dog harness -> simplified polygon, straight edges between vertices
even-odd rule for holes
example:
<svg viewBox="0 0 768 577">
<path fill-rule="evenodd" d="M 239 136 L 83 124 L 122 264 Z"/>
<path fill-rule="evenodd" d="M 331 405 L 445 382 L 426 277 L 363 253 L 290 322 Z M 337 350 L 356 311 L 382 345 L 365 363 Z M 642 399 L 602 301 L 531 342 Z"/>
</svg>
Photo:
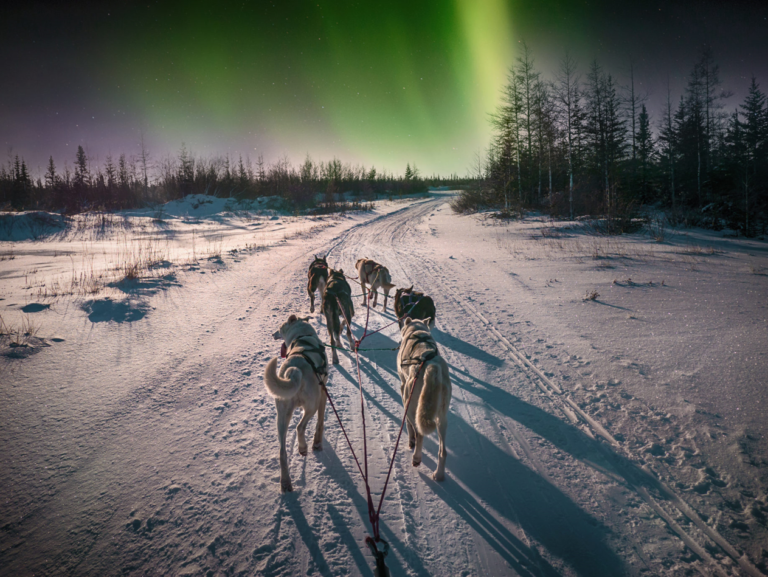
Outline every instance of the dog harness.
<svg viewBox="0 0 768 577">
<path fill-rule="evenodd" d="M 321 383 L 325 382 L 325 378 L 328 374 L 328 366 L 325 348 L 316 336 L 310 335 L 306 335 L 296 338 L 286 352 L 286 357 L 297 356 L 301 356 L 305 359 L 312 369 Z"/>
<path fill-rule="evenodd" d="M 410 314 L 413 310 L 418 302 L 424 297 L 423 293 L 400 293 L 399 302 L 402 307 L 403 315 L 398 317 L 398 321 L 402 320 L 406 318 L 410 318 Z"/>
<path fill-rule="evenodd" d="M 328 269 L 328 267 L 323 261 L 319 260 L 316 260 L 311 263 L 310 267 L 310 270 L 317 268 L 320 269 Z"/>
<path fill-rule="evenodd" d="M 384 268 L 382 264 L 375 264 L 369 272 L 365 272 L 365 279 L 362 279 L 362 273 L 360 279 L 369 284 L 373 284 L 371 278 L 374 273 L 377 273 L 374 279 L 378 277 L 378 273 Z"/>
<path fill-rule="evenodd" d="M 427 362 L 436 357 L 439 353 L 436 343 L 430 333 L 426 331 L 414 331 L 407 336 L 401 342 L 400 347 L 401 353 L 401 366 L 415 365 Z"/>
<path fill-rule="evenodd" d="M 326 291 L 334 295 L 335 296 L 339 296 L 345 293 L 348 295 L 351 295 L 351 288 L 344 278 L 339 276 L 333 277 L 333 276 L 329 278 L 326 287 Z"/>
</svg>

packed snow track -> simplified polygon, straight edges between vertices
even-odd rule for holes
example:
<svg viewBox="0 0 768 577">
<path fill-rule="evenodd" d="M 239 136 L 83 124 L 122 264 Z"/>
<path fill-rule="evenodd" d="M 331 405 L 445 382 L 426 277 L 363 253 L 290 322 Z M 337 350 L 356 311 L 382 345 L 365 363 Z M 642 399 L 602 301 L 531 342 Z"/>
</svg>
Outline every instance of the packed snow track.
<svg viewBox="0 0 768 577">
<path fill-rule="evenodd" d="M 434 336 L 449 365 L 453 391 L 448 429 L 446 481 L 436 484 L 430 476 L 437 463 L 437 436 L 425 438 L 423 464 L 414 469 L 406 443 L 401 444 L 382 509 L 381 531 L 391 548 L 387 563 L 393 576 L 493 575 L 614 577 L 621 575 L 763 575 L 743 549 L 709 520 L 713 505 L 690 492 L 673 459 L 656 459 L 651 425 L 617 433 L 624 420 L 660 421 L 672 432 L 675 418 L 638 399 L 624 405 L 618 389 L 597 399 L 604 411 L 583 402 L 589 379 L 581 370 L 588 360 L 572 354 L 550 329 L 536 326 L 537 311 L 520 310 L 517 293 L 528 289 L 500 264 L 503 252 L 489 245 L 483 266 L 473 266 L 477 253 L 461 259 L 462 231 L 444 224 L 461 219 L 449 212 L 450 195 L 437 194 L 340 230 L 332 228 L 251 255 L 203 276 L 191 272 L 179 287 L 154 296 L 144 318 L 132 323 L 93 323 L 80 316 L 69 322 L 74 336 L 52 350 L 2 366 L 2 528 L 0 535 L 0 575 L 372 575 L 373 559 L 363 542 L 370 529 L 363 483 L 332 411 L 327 408 L 324 450 L 300 457 L 296 444 L 297 411 L 287 441 L 294 493 L 280 494 L 275 406 L 262 385 L 263 365 L 280 350 L 271 335 L 290 314 L 309 315 L 305 273 L 313 254 L 328 254 L 328 263 L 353 277 L 355 260 L 366 256 L 388 267 L 396 286 L 411 286 L 432 296 L 438 309 Z M 378 503 L 403 412 L 394 350 L 362 350 L 360 356 L 367 424 L 371 490 Z M 360 401 L 353 354 L 342 351 L 340 364 L 332 367 L 328 387 L 357 451 L 362 451 Z M 397 324 L 366 338 L 363 349 L 390 349 L 400 344 Z M 395 320 L 390 300 L 388 311 L 371 310 L 371 331 Z M 353 332 L 360 339 L 365 321 L 365 308 L 357 296 Z M 322 340 L 329 342 L 324 319 L 317 313 L 310 318 Z"/>
</svg>

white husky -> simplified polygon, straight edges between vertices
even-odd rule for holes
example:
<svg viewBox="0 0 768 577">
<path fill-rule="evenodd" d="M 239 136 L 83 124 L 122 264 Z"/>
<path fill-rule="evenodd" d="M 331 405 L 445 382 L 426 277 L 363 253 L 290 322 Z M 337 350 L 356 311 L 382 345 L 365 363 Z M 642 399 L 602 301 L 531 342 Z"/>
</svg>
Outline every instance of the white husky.
<svg viewBox="0 0 768 577">
<path fill-rule="evenodd" d="M 447 418 L 452 392 L 448 366 L 445 360 L 440 356 L 428 325 L 430 318 L 423 321 L 406 318 L 401 331 L 402 339 L 397 358 L 398 373 L 401 380 L 401 391 L 404 407 L 408 404 L 409 395 L 413 395 L 406 417 L 409 437 L 409 447 L 414 450 L 412 461 L 414 467 L 421 465 L 423 438 L 437 429 L 439 440 L 438 466 L 432 476 L 435 481 L 443 481 L 445 475 Z"/>
<path fill-rule="evenodd" d="M 391 283 L 391 277 L 387 268 L 369 259 L 364 258 L 357 261 L 355 267 L 357 271 L 363 294 L 363 307 L 366 303 L 366 284 L 370 285 L 370 291 L 374 294 L 372 308 L 377 305 L 379 289 L 383 290 L 384 296 L 383 311 L 386 312 L 387 304 L 389 293 L 395 285 Z"/>
<path fill-rule="evenodd" d="M 264 375 L 264 383 L 268 393 L 275 398 L 277 410 L 277 426 L 280 448 L 280 474 L 281 492 L 293 491 L 288 469 L 286 445 L 287 430 L 295 408 L 302 407 L 303 415 L 297 427 L 299 451 L 301 455 L 307 455 L 307 445 L 305 431 L 309 420 L 317 413 L 318 417 L 313 443 L 313 450 L 322 450 L 323 431 L 326 402 L 324 387 L 328 379 L 325 349 L 314 328 L 304 320 L 292 315 L 273 336 L 277 340 L 284 340 L 286 345 L 286 360 L 281 366 L 278 374 L 277 368 L 278 358 L 273 358 L 267 363 Z"/>
</svg>

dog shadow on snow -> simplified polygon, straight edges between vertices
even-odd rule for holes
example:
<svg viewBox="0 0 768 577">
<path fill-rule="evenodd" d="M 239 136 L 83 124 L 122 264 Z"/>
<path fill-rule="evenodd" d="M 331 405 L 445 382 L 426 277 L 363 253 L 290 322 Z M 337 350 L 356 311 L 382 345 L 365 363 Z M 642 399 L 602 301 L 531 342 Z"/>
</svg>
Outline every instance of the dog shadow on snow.
<svg viewBox="0 0 768 577">
<path fill-rule="evenodd" d="M 625 573 L 624 564 L 605 542 L 608 529 L 596 518 L 584 511 L 556 486 L 493 443 L 455 412 L 455 405 L 449 416 L 447 478 L 444 483 L 436 483 L 423 474 L 425 484 L 458 515 L 519 574 L 526 577 L 535 575 L 556 576 L 559 572 L 538 554 L 537 549 L 526 544 L 490 512 L 488 507 L 512 525 L 517 525 L 538 544 L 554 556 L 562 559 L 580 575 L 610 577 Z M 558 418 L 513 396 L 499 388 L 470 377 L 451 366 L 453 386 L 467 388 L 490 405 L 580 459 L 593 459 L 600 453 L 595 443 L 579 430 L 564 423 Z M 396 368 L 396 351 L 360 351 L 361 371 L 378 387 L 373 392 L 363 391 L 367 401 L 386 418 L 391 418 L 399 429 L 402 416 L 402 402 Z M 367 528 L 367 502 L 358 489 L 360 479 L 352 479 L 335 454 L 328 451 L 322 460 L 329 465 L 329 474 L 346 489 Z M 408 548 L 381 521 L 382 534 L 418 575 L 430 574 L 419 559 L 418 552 Z M 366 339 L 364 348 L 391 348 L 399 344 L 380 332 Z M 470 345 L 437 330 L 435 335 L 439 345 L 455 348 L 464 354 Z M 353 365 L 351 374 L 341 364 L 335 367 L 337 372 L 357 389 L 353 353 L 344 353 Z M 502 360 L 472 346 L 469 354 L 496 367 Z M 380 391 L 388 395 L 397 403 L 398 409 L 394 415 L 377 397 Z M 433 436 L 425 438 L 424 449 L 431 455 L 437 455 L 437 444 Z M 394 575 L 405 572 L 395 568 L 396 557 L 391 555 L 386 559 Z M 407 442 L 402 439 L 398 459 L 408 459 Z M 433 470 L 434 464 L 426 455 L 423 464 Z M 358 337 L 363 333 L 361 327 L 354 327 Z M 360 545 L 349 543 L 350 551 Z M 338 425 L 329 419 L 330 428 Z"/>
</svg>

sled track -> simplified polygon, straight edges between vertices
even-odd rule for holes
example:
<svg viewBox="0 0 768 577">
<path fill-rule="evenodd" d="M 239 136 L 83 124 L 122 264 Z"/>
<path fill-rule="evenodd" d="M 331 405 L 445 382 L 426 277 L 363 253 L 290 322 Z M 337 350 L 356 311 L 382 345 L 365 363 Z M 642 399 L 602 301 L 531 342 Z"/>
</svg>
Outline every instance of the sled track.
<svg viewBox="0 0 768 577">
<path fill-rule="evenodd" d="M 416 256 L 399 248 L 403 246 L 418 246 L 418 242 L 408 241 L 406 236 L 413 230 L 412 225 L 438 207 L 444 200 L 440 199 L 401 211 L 366 224 L 363 229 L 351 230 L 337 245 L 349 240 L 352 233 L 367 233 L 372 225 L 383 228 L 382 234 L 377 234 L 378 252 L 382 253 L 382 260 L 388 264 L 394 259 L 410 284 L 414 279 L 411 272 L 417 270 L 423 285 L 423 276 L 429 277 L 431 287 L 442 289 L 433 291 L 432 296 L 441 296 L 451 300 L 456 307 L 480 322 L 488 334 L 517 366 L 528 375 L 538 388 L 565 416 L 572 424 L 577 426 L 592 439 L 599 437 L 606 442 L 599 445 L 607 461 L 613 466 L 613 470 L 603 471 L 630 488 L 645 501 L 679 539 L 702 560 L 704 566 L 693 565 L 703 575 L 717 575 L 724 577 L 732 574 L 731 567 L 718 560 L 676 521 L 660 503 L 665 503 L 685 517 L 734 562 L 744 575 L 759 577 L 763 575 L 744 554 L 740 554 L 726 539 L 704 521 L 701 516 L 670 487 L 657 477 L 649 467 L 638 464 L 643 461 L 614 437 L 602 424 L 582 410 L 567 392 L 539 369 L 496 328 L 476 305 L 457 296 L 461 294 L 457 287 L 439 273 L 440 266 L 423 254 Z M 526 441 L 517 431 L 510 431 L 535 468 L 546 476 L 545 471 Z M 646 487 L 637 483 L 638 472 L 652 477 L 658 496 L 653 496 Z M 458 358 L 451 358 L 452 364 L 461 364 Z M 627 462 L 638 471 L 628 470 Z"/>
</svg>

